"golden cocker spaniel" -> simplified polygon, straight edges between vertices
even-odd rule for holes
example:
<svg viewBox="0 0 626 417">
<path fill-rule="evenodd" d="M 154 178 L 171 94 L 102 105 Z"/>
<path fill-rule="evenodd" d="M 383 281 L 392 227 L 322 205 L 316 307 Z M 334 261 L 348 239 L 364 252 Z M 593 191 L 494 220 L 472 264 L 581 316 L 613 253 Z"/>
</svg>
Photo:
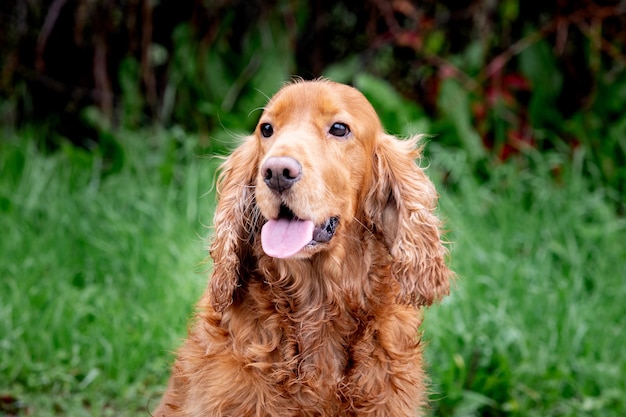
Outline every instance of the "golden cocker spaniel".
<svg viewBox="0 0 626 417">
<path fill-rule="evenodd" d="M 197 305 L 197 315 L 177 356 L 168 388 L 155 412 L 155 417 L 181 416 L 418 416 L 426 404 L 427 384 L 423 368 L 419 329 L 423 309 L 449 293 L 451 273 L 445 264 L 446 250 L 441 240 L 440 223 L 434 212 L 437 198 L 434 186 L 414 160 L 418 157 L 417 138 L 402 141 L 384 133 L 379 118 L 367 99 L 352 87 L 324 80 L 294 82 L 283 87 L 268 103 L 255 130 L 224 162 L 218 182 L 219 200 L 214 219 L 215 233 L 210 250 L 214 270 L 207 289 Z"/>
</svg>

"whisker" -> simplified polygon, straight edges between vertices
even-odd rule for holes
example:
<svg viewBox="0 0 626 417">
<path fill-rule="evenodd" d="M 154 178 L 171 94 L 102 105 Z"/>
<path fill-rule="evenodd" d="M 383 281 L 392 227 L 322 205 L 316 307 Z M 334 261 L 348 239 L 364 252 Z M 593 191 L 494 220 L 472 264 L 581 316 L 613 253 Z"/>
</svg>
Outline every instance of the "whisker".
<svg viewBox="0 0 626 417">
<path fill-rule="evenodd" d="M 247 117 L 251 117 L 251 116 L 254 112 L 259 111 L 262 113 L 265 109 L 265 106 L 261 106 L 253 109 L 248 113 Z"/>
<path fill-rule="evenodd" d="M 374 235 L 373 231 L 357 218 L 354 218 L 354 221 L 359 224 L 359 225 L 363 227 L 363 229 L 369 233 L 372 237 Z"/>
<path fill-rule="evenodd" d="M 271 97 L 269 96 L 265 93 L 259 89 L 257 88 L 255 88 L 256 91 L 265 97 L 268 102 L 271 100 Z M 263 108 L 264 110 L 264 107 Z"/>
</svg>

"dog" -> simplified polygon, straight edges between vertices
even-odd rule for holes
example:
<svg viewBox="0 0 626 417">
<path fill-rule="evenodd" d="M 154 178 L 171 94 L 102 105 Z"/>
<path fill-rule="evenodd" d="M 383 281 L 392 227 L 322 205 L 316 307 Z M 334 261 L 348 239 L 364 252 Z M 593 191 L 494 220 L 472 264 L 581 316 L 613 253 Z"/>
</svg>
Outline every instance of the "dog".
<svg viewBox="0 0 626 417">
<path fill-rule="evenodd" d="M 311 81 L 293 81 L 282 88 L 266 105 L 254 132 L 224 162 L 217 182 L 218 202 L 214 218 L 214 235 L 210 249 L 214 269 L 207 288 L 197 305 L 197 314 L 175 361 L 168 387 L 153 415 L 157 417 L 238 416 L 421 416 L 427 405 L 428 384 L 424 368 L 420 338 L 423 309 L 449 294 L 452 273 L 446 265 L 447 250 L 441 236 L 441 223 L 435 212 L 438 197 L 434 186 L 415 161 L 420 156 L 419 137 L 401 140 L 384 132 L 376 111 L 356 88 L 322 79 Z"/>
</svg>

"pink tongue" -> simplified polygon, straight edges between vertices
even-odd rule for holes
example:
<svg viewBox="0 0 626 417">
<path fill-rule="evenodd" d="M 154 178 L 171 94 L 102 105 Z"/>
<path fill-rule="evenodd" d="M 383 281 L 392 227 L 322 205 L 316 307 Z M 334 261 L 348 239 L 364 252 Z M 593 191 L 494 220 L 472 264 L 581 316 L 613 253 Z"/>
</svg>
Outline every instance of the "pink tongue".
<svg viewBox="0 0 626 417">
<path fill-rule="evenodd" d="M 270 220 L 262 227 L 261 236 L 261 240 L 263 249 L 267 255 L 277 258 L 287 258 L 297 253 L 306 245 L 311 242 L 313 236 L 314 224 L 310 221 L 282 219 Z"/>
</svg>

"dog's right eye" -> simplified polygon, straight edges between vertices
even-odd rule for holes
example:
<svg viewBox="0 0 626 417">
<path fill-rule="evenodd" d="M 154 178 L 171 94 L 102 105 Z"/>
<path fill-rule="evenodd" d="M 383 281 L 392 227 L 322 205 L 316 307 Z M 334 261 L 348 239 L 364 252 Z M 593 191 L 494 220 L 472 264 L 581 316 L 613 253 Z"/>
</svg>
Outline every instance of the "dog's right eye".
<svg viewBox="0 0 626 417">
<path fill-rule="evenodd" d="M 264 123 L 260 125 L 260 131 L 262 136 L 266 138 L 271 137 L 273 134 L 274 133 L 272 125 L 268 123 Z"/>
</svg>

